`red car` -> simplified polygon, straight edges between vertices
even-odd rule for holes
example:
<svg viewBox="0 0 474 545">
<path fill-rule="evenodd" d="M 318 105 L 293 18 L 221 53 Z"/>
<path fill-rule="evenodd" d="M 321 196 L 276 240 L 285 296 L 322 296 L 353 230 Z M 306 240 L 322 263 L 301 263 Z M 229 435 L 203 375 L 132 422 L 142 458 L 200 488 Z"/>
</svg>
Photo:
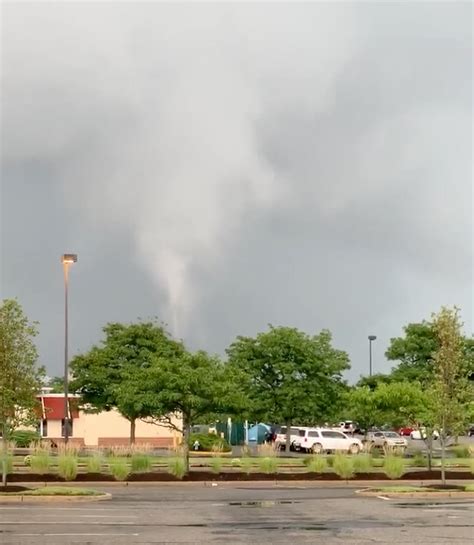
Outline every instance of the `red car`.
<svg viewBox="0 0 474 545">
<path fill-rule="evenodd" d="M 407 427 L 401 427 L 399 431 L 399 435 L 404 436 L 410 436 L 410 435 L 414 429 L 415 428 Z"/>
</svg>

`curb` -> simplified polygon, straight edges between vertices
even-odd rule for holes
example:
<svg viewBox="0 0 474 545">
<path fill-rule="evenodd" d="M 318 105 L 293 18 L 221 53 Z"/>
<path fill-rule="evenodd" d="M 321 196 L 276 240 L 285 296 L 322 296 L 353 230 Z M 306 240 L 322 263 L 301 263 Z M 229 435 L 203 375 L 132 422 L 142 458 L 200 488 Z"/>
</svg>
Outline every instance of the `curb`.
<svg viewBox="0 0 474 545">
<path fill-rule="evenodd" d="M 45 495 L 41 496 L 34 496 L 17 494 L 9 496 L 0 496 L 0 505 L 4 503 L 38 503 L 73 502 L 96 501 L 104 501 L 112 499 L 112 494 L 108 493 L 103 493 L 98 496 L 69 496 L 53 495 L 49 496 Z"/>
<path fill-rule="evenodd" d="M 369 488 L 359 489 L 354 492 L 360 496 L 369 497 L 373 497 L 386 500 L 393 499 L 444 499 L 442 498 L 474 499 L 474 492 L 458 491 L 444 491 L 422 492 L 392 492 L 379 490 L 379 491 Z"/>
</svg>

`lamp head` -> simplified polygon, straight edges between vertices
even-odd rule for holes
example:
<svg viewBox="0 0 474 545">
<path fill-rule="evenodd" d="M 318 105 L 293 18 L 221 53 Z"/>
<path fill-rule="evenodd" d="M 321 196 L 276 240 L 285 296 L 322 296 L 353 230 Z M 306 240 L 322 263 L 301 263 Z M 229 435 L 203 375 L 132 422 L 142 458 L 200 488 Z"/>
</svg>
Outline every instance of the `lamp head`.
<svg viewBox="0 0 474 545">
<path fill-rule="evenodd" d="M 369 341 L 373 341 L 376 340 L 377 337 L 374 335 L 369 335 L 368 337 Z"/>
<path fill-rule="evenodd" d="M 77 254 L 63 254 L 61 258 L 61 262 L 64 264 L 72 264 L 77 262 Z"/>
</svg>

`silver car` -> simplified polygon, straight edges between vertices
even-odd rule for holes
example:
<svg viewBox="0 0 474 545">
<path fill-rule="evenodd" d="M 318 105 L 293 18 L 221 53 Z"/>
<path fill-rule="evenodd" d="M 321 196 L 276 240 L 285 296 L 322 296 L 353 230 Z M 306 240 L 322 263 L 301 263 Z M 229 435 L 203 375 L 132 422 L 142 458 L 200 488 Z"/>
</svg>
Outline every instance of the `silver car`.
<svg viewBox="0 0 474 545">
<path fill-rule="evenodd" d="M 395 432 L 391 431 L 375 431 L 369 433 L 367 437 L 368 443 L 373 445 L 374 447 L 383 448 L 396 448 L 401 450 L 405 450 L 408 444 L 406 439 Z"/>
</svg>

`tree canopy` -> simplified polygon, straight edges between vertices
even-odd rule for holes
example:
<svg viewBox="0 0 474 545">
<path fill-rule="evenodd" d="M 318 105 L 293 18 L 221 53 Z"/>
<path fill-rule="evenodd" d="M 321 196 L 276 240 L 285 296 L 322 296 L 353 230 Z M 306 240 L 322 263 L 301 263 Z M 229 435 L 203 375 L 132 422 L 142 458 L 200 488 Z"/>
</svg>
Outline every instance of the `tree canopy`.
<svg viewBox="0 0 474 545">
<path fill-rule="evenodd" d="M 9 299 L 1 302 L 0 309 L 0 423 L 3 440 L 2 473 L 2 483 L 6 485 L 6 452 L 8 439 L 12 431 L 18 426 L 32 424 L 38 419 L 34 409 L 38 406 L 37 395 L 40 390 L 44 375 L 44 369 L 37 365 L 38 356 L 36 347 L 33 340 L 37 333 L 37 325 L 29 321 L 18 301 Z"/>
<path fill-rule="evenodd" d="M 400 362 L 393 369 L 389 376 L 391 380 L 415 380 L 425 384 L 432 380 L 434 372 L 434 354 L 439 348 L 439 338 L 435 330 L 435 324 L 431 321 L 424 321 L 420 323 L 411 323 L 404 327 L 404 336 L 392 338 L 385 355 L 389 361 Z M 463 336 L 460 332 L 462 355 L 470 378 L 474 380 L 474 339 Z"/>
<path fill-rule="evenodd" d="M 238 337 L 227 350 L 230 366 L 239 377 L 240 390 L 247 395 L 249 411 L 255 420 L 262 420 L 275 423 L 281 422 L 288 426 L 299 423 L 314 424 L 330 419 L 336 414 L 345 385 L 342 379 L 342 372 L 349 368 L 349 359 L 346 353 L 333 347 L 331 333 L 325 329 L 317 335 L 311 336 L 295 328 L 270 326 L 269 331 L 258 334 L 255 338 L 247 337 Z M 287 439 L 287 450 L 290 445 Z"/>
<path fill-rule="evenodd" d="M 171 338 L 162 325 L 153 321 L 128 324 L 110 323 L 103 328 L 105 337 L 99 346 L 92 347 L 90 351 L 73 359 L 70 366 L 73 376 L 70 389 L 81 394 L 83 403 L 95 410 L 108 410 L 115 408 L 131 423 L 130 440 L 134 443 L 136 419 L 148 416 L 147 410 L 139 393 L 144 383 L 143 378 L 145 372 L 156 358 L 165 358 L 172 359 L 184 354 L 184 347 L 182 343 Z"/>
</svg>

